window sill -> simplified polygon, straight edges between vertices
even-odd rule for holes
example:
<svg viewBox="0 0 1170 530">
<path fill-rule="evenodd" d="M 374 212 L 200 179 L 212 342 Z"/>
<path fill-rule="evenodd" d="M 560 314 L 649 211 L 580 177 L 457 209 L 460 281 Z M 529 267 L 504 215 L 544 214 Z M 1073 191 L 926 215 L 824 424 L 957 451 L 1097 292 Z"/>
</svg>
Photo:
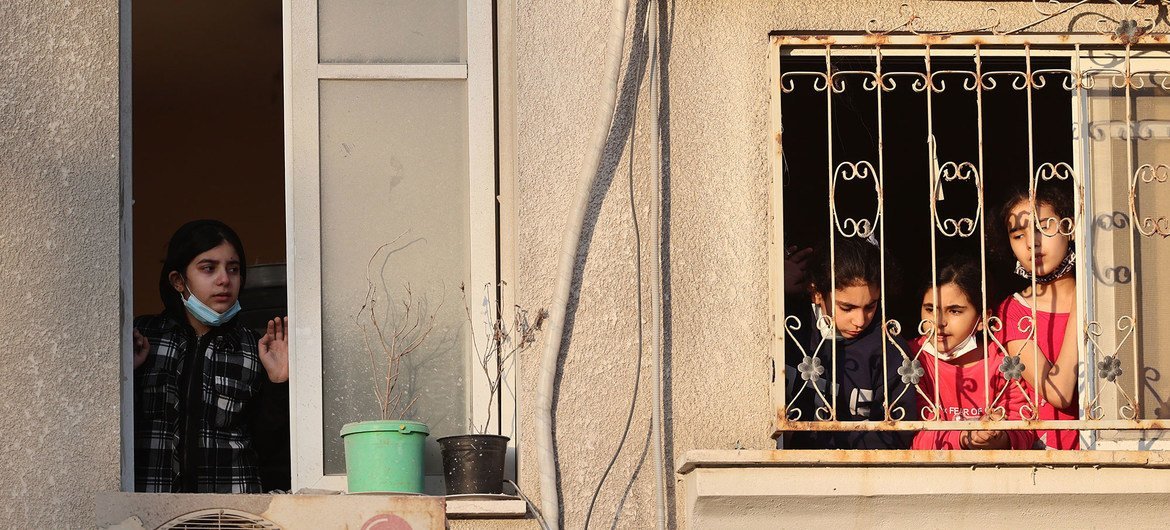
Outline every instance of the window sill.
<svg viewBox="0 0 1170 530">
<path fill-rule="evenodd" d="M 1049 450 L 951 451 L 889 450 L 693 450 L 686 453 L 678 466 L 678 473 L 684 475 L 698 468 L 743 467 L 842 466 L 912 466 L 916 467 L 961 466 L 1033 466 L 1038 465 L 1144 467 L 1170 468 L 1170 451 L 1063 451 Z"/>
<path fill-rule="evenodd" d="M 1165 521 L 1164 507 L 1170 500 L 1170 453 L 1159 451 L 900 451 L 694 450 L 685 454 L 678 467 L 686 519 L 695 528 L 767 527 L 776 521 L 797 520 L 808 526 L 896 526 L 909 521 L 907 514 L 913 514 L 916 527 L 952 526 L 958 521 L 995 521 L 994 526 L 1035 525 L 1038 507 L 1051 516 L 1044 525 L 1055 526 L 1061 521 L 1073 522 L 1075 526 L 1115 526 L 1119 514 L 1132 521 Z"/>
<path fill-rule="evenodd" d="M 475 498 L 456 496 L 448 496 L 446 500 L 446 514 L 449 519 L 509 519 L 522 518 L 527 515 L 527 505 L 522 499 L 508 496 L 502 496 L 490 498 Z"/>
</svg>

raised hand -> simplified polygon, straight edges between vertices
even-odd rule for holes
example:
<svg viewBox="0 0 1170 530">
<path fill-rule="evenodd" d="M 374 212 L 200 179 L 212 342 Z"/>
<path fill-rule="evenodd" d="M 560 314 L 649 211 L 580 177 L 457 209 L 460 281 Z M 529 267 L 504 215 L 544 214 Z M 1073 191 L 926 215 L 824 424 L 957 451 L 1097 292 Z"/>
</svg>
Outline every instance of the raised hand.
<svg viewBox="0 0 1170 530">
<path fill-rule="evenodd" d="M 149 354 L 150 348 L 150 344 L 147 338 L 142 335 L 137 329 L 133 329 L 133 365 L 134 369 L 138 369 L 145 361 Z"/>
<path fill-rule="evenodd" d="M 812 248 L 805 248 L 798 251 L 796 246 L 792 246 L 786 249 L 786 256 L 784 260 L 784 272 L 785 294 L 799 294 L 805 292 L 806 286 L 806 273 L 807 263 L 813 252 Z"/>
<path fill-rule="evenodd" d="M 267 325 L 266 333 L 259 341 L 258 345 L 260 360 L 267 372 L 270 381 L 274 383 L 283 383 L 289 380 L 288 335 L 288 316 L 270 320 Z"/>
</svg>

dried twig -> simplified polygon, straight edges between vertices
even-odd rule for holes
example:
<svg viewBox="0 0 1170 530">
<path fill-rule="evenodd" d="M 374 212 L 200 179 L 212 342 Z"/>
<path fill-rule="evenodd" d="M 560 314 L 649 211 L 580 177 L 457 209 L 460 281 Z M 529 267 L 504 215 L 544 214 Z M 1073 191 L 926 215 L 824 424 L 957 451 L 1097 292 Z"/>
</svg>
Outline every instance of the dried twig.
<svg viewBox="0 0 1170 530">
<path fill-rule="evenodd" d="M 410 284 L 404 284 L 405 298 L 402 302 L 402 314 L 389 327 L 380 319 L 376 309 L 380 292 L 371 273 L 371 267 L 382 252 L 400 240 L 407 232 L 403 232 L 388 243 L 381 245 L 371 256 L 366 268 L 367 291 L 365 301 L 355 316 L 360 329 L 373 374 L 377 374 L 380 370 L 375 350 L 379 349 L 386 364 L 383 381 L 375 381 L 373 388 L 383 420 L 407 417 L 419 398 L 415 396 L 402 407 L 403 395 L 398 384 L 403 369 L 402 360 L 421 346 L 434 328 L 437 314 L 442 307 L 442 302 L 432 311 L 425 310 L 423 298 L 416 300 Z M 366 326 L 364 317 L 368 317 L 368 322 L 373 328 L 378 344 L 377 349 L 371 343 L 371 336 Z"/>
<path fill-rule="evenodd" d="M 472 343 L 479 367 L 488 384 L 489 398 L 485 404 L 486 412 L 482 425 L 469 420 L 469 427 L 475 434 L 485 434 L 491 423 L 493 406 L 499 396 L 504 376 L 514 356 L 527 348 L 533 343 L 547 316 L 547 311 L 540 308 L 534 322 L 529 322 L 528 311 L 518 306 L 513 307 L 513 322 L 510 330 L 495 305 L 491 303 L 493 286 L 489 283 L 484 286 L 486 305 L 484 312 L 485 323 L 487 327 L 484 347 L 481 351 L 478 341 L 473 338 Z M 465 311 L 469 324 L 474 323 L 465 287 L 461 286 L 464 296 Z"/>
</svg>

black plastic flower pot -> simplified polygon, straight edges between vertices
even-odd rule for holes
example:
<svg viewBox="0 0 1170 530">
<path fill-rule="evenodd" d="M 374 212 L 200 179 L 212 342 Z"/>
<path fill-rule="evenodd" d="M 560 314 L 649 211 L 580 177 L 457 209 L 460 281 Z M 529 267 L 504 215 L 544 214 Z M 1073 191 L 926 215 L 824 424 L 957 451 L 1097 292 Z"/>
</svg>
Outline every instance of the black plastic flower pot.
<svg viewBox="0 0 1170 530">
<path fill-rule="evenodd" d="M 469 434 L 438 438 L 442 453 L 447 494 L 501 494 L 503 490 L 504 471 L 507 443 L 509 438 L 505 436 Z"/>
</svg>

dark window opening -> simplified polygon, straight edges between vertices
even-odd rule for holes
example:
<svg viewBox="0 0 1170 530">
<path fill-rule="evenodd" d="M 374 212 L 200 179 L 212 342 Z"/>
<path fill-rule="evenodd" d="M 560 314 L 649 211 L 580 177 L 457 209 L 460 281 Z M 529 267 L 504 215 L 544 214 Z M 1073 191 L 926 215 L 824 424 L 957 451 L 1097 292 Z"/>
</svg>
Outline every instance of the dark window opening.
<svg viewBox="0 0 1170 530">
<path fill-rule="evenodd" d="M 160 268 L 170 235 L 187 220 L 217 218 L 235 229 L 243 242 L 248 260 L 248 277 L 239 297 L 243 309 L 238 318 L 249 327 L 261 329 L 269 318 L 286 315 L 283 60 L 282 1 L 276 0 L 207 3 L 176 0 L 133 1 L 132 6 L 132 136 L 134 315 L 159 314 L 163 309 L 158 290 Z M 260 459 L 263 490 L 290 489 L 288 401 L 287 384 L 264 389 L 265 404 L 249 404 L 265 417 L 254 426 L 254 443 Z"/>
<path fill-rule="evenodd" d="M 1006 72 L 991 76 L 996 86 L 982 90 L 982 115 L 978 113 L 976 91 L 963 88 L 963 83 L 973 83 L 973 74 L 936 74 L 936 83 L 946 83 L 945 89 L 931 93 L 933 140 L 928 132 L 927 92 L 913 87 L 920 77 L 892 74 L 893 90 L 882 91 L 882 117 L 878 119 L 878 90 L 866 90 L 862 83 L 872 83 L 872 76 L 843 74 L 835 77 L 844 90 L 815 90 L 813 76 L 789 76 L 785 82 L 794 90 L 781 94 L 783 133 L 784 246 L 801 248 L 823 244 L 829 234 L 829 131 L 827 98 L 832 97 L 832 164 L 869 162 L 877 170 L 879 127 L 882 135 L 884 257 L 891 274 L 886 286 L 888 318 L 900 321 L 905 339 L 914 338 L 919 320 L 919 287 L 929 281 L 931 266 L 931 152 L 937 153 L 937 165 L 968 162 L 979 168 L 979 143 L 982 139 L 985 234 L 989 307 L 1023 287 L 1025 282 L 1013 274 L 1014 258 L 1001 258 L 1006 244 L 991 223 L 999 223 L 996 213 L 1010 188 L 1027 185 L 1035 167 L 1045 163 L 1073 163 L 1072 94 L 1062 86 L 1067 74 L 1039 74 L 1048 82 L 1032 91 L 1032 130 L 1029 142 L 1027 91 L 1014 89 L 1011 84 L 1026 70 L 1023 57 L 982 57 L 982 72 Z M 876 209 L 873 176 L 866 180 L 837 180 L 837 208 L 839 218 L 873 219 Z M 939 218 L 973 218 L 977 205 L 974 181 L 945 182 L 938 208 Z M 978 227 L 971 237 L 951 237 L 935 232 L 938 261 L 959 253 L 978 260 L 981 253 Z M 882 72 L 926 72 L 924 57 L 883 57 Z M 931 57 L 931 71 L 975 72 L 974 58 L 968 57 Z M 782 57 L 782 72 L 825 72 L 825 58 Z M 875 71 L 875 58 L 842 56 L 831 60 L 833 71 Z M 1070 68 L 1068 58 L 1032 58 L 1033 71 Z M 789 306 L 788 314 L 802 313 Z M 1029 144 L 1034 151 L 1029 165 Z"/>
</svg>

